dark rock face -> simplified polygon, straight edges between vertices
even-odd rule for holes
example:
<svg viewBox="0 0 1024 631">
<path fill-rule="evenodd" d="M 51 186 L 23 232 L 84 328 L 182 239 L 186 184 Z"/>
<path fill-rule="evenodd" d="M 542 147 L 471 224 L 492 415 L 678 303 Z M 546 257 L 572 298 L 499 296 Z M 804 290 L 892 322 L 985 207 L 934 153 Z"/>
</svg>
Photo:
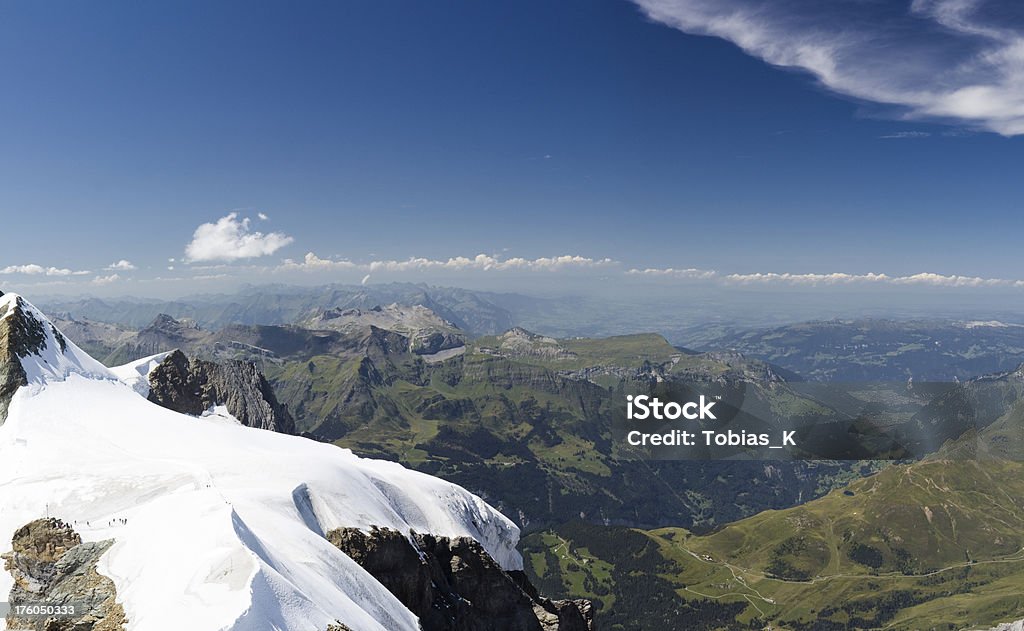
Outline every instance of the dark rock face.
<svg viewBox="0 0 1024 631">
<path fill-rule="evenodd" d="M 295 434 L 294 420 L 286 407 L 279 403 L 270 385 L 253 363 L 244 361 L 229 361 L 222 364 L 187 357 L 180 351 L 174 351 L 149 374 L 150 387 L 149 400 L 174 411 L 197 416 L 214 406 L 222 405 L 244 425 L 288 434 Z"/>
<path fill-rule="evenodd" d="M 409 338 L 397 332 L 379 328 L 371 325 L 366 333 L 362 338 L 361 348 L 365 349 L 366 356 L 375 359 L 379 359 L 394 355 L 399 355 L 407 351 L 410 345 Z"/>
<path fill-rule="evenodd" d="M 5 422 L 10 402 L 19 387 L 27 385 L 27 376 L 17 356 L 11 351 L 7 328 L 0 321 L 0 426 Z"/>
<path fill-rule="evenodd" d="M 412 352 L 419 354 L 433 354 L 441 351 L 460 347 L 466 344 L 465 338 L 463 336 L 446 332 L 430 332 L 430 333 L 417 337 L 413 342 Z"/>
<path fill-rule="evenodd" d="M 470 538 L 449 538 L 415 534 L 411 541 L 399 532 L 388 529 L 375 529 L 369 534 L 353 528 L 342 528 L 328 533 L 329 541 L 352 558 L 386 587 L 419 618 L 424 631 L 594 631 L 593 613 L 589 601 L 553 601 L 540 597 L 522 572 L 505 572 L 476 541 Z"/>
<path fill-rule="evenodd" d="M 15 584 L 10 593 L 9 600 L 12 609 L 6 620 L 7 628 L 40 631 L 121 631 L 126 623 L 124 611 L 116 601 L 116 590 L 112 581 L 96 572 L 97 562 L 113 542 L 82 543 L 81 538 L 70 526 L 59 520 L 50 518 L 37 520 L 26 525 L 15 533 L 11 552 L 4 555 L 5 569 L 13 576 Z M 73 606 L 75 612 L 60 616 L 17 616 L 15 606 L 44 605 L 51 606 Z"/>
</svg>

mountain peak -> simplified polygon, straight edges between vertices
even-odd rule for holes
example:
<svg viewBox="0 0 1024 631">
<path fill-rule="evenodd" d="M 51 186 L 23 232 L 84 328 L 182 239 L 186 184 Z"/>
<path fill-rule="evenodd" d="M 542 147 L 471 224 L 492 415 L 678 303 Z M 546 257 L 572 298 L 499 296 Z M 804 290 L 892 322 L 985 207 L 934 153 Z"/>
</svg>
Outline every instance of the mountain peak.
<svg viewBox="0 0 1024 631">
<path fill-rule="evenodd" d="M 61 353 L 66 352 L 67 342 L 63 335 L 34 307 L 17 294 L 0 295 L 0 318 L 6 349 L 12 355 L 20 359 L 45 352 L 52 338 Z"/>
<path fill-rule="evenodd" d="M 6 418 L 7 410 L 14 393 L 19 387 L 34 384 L 41 385 L 50 380 L 63 380 L 73 373 L 95 378 L 114 379 L 114 375 L 104 366 L 90 357 L 67 339 L 49 320 L 44 314 L 17 294 L 8 293 L 0 296 L 0 425 Z"/>
<path fill-rule="evenodd" d="M 200 328 L 197 322 L 190 318 L 176 318 L 165 313 L 160 313 L 147 328 L 151 330 L 172 331 L 178 332 L 185 330 L 199 330 Z"/>
</svg>

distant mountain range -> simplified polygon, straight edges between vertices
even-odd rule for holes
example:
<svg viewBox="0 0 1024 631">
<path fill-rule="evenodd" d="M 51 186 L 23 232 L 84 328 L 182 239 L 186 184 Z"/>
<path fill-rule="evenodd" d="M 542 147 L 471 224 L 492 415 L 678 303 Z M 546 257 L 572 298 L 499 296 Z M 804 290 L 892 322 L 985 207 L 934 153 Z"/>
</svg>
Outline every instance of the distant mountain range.
<svg viewBox="0 0 1024 631">
<path fill-rule="evenodd" d="M 168 301 L 130 299 L 52 298 L 41 303 L 45 311 L 80 339 L 84 346 L 104 357 L 118 344 L 124 328 L 134 331 L 147 327 L 161 314 L 214 331 L 232 325 L 292 325 L 339 330 L 348 326 L 341 312 L 359 313 L 356 321 L 367 325 L 376 308 L 379 328 L 409 333 L 418 327 L 442 336 L 427 342 L 427 347 L 455 345 L 442 337 L 454 330 L 469 338 L 502 334 L 515 326 L 554 338 L 605 337 L 646 331 L 658 333 L 673 343 L 708 351 L 735 351 L 770 362 L 810 380 L 949 380 L 1011 369 L 1024 360 L 1024 324 L 984 317 L 980 320 L 896 319 L 874 318 L 825 320 L 764 326 L 764 321 L 778 321 L 779 313 L 757 317 L 757 310 L 730 311 L 726 306 L 682 307 L 671 301 L 635 303 L 626 298 L 540 297 L 403 283 L 375 285 L 333 285 L 314 287 L 275 285 L 246 288 L 234 294 L 202 295 Z M 416 308 L 425 308 L 439 320 L 428 325 L 412 323 Z M 390 307 L 409 311 L 396 319 L 386 313 Z M 409 320 L 407 328 L 397 322 Z"/>
<path fill-rule="evenodd" d="M 159 314 L 167 314 L 179 320 L 190 320 L 207 329 L 216 329 L 231 325 L 268 324 L 292 324 L 319 317 L 327 310 L 370 309 L 383 305 L 423 306 L 470 335 L 481 335 L 502 332 L 514 325 L 511 313 L 480 292 L 451 288 L 404 283 L 368 286 L 336 285 L 317 287 L 304 287 L 277 285 L 248 288 L 234 294 L 203 295 L 168 301 L 133 299 L 104 300 L 93 298 L 76 299 L 56 298 L 40 302 L 45 311 L 60 316 L 68 313 L 76 318 L 121 325 L 136 329 L 148 326 Z"/>
<path fill-rule="evenodd" d="M 777 364 L 808 379 L 824 381 L 904 381 L 910 378 L 920 381 L 947 381 L 1013 369 L 1024 361 L 1024 325 L 990 321 L 958 321 L 863 319 L 819 321 L 732 333 L 706 341 L 707 348 L 730 349 Z"/>
</svg>

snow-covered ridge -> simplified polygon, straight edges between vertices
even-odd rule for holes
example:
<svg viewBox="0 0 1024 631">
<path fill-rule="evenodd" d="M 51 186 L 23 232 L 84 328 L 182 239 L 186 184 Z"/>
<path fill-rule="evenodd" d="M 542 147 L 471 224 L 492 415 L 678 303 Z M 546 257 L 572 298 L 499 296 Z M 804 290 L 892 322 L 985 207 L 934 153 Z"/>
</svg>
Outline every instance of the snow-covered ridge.
<svg viewBox="0 0 1024 631">
<path fill-rule="evenodd" d="M 482 500 L 460 487 L 392 463 L 359 458 L 347 450 L 293 436 L 185 416 L 150 403 L 128 381 L 145 374 L 154 358 L 110 371 L 63 337 L 36 308 L 12 295 L 0 296 L 0 314 L 7 319 L 17 306 L 42 326 L 45 344 L 20 359 L 30 384 L 16 390 L 0 433 L 0 553 L 8 552 L 15 529 L 41 516 L 59 517 L 74 527 L 86 541 L 116 540 L 101 560 L 100 571 L 114 581 L 132 631 L 208 630 L 261 631 L 268 629 L 322 631 L 339 619 L 355 631 L 419 629 L 416 617 L 369 574 L 325 539 L 324 534 L 338 527 L 374 527 L 477 539 L 504 569 L 521 569 L 523 561 L 516 550 L 519 528 Z M 0 601 L 11 588 L 11 575 L 0 572 Z"/>
<path fill-rule="evenodd" d="M 0 322 L 5 321 L 9 324 L 16 319 L 18 327 L 28 329 L 24 332 L 30 339 L 29 348 L 24 349 L 25 355 L 19 358 L 27 379 L 30 385 L 39 386 L 48 381 L 62 380 L 73 374 L 78 374 L 98 379 L 113 379 L 117 378 L 110 370 L 94 359 L 61 334 L 42 312 L 16 294 L 9 293 L 0 296 Z"/>
</svg>

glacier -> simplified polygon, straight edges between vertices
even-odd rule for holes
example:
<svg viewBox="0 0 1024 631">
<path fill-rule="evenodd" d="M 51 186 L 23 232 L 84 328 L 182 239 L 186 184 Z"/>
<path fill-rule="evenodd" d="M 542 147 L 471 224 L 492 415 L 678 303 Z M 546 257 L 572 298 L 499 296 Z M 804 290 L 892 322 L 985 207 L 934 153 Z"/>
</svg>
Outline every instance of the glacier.
<svg viewBox="0 0 1024 631">
<path fill-rule="evenodd" d="M 347 450 L 299 437 L 178 414 L 146 401 L 140 378 L 154 364 L 153 357 L 119 369 L 107 369 L 60 334 L 39 310 L 13 293 L 0 296 L 0 320 L 27 316 L 43 324 L 45 347 L 20 359 L 28 383 L 13 393 L 6 421 L 0 427 L 0 553 L 9 552 L 14 530 L 40 517 L 57 517 L 72 525 L 86 541 L 115 541 L 100 561 L 99 571 L 114 582 L 131 631 L 193 630 L 268 631 L 323 631 L 338 620 L 357 631 L 418 629 L 418 619 L 373 577 L 325 539 L 324 534 L 338 527 L 382 528 L 476 539 L 505 570 L 522 569 L 518 527 L 486 502 L 460 487 L 392 463 L 361 458 Z M 11 590 L 12 578 L 0 572 L 0 601 Z"/>
</svg>

